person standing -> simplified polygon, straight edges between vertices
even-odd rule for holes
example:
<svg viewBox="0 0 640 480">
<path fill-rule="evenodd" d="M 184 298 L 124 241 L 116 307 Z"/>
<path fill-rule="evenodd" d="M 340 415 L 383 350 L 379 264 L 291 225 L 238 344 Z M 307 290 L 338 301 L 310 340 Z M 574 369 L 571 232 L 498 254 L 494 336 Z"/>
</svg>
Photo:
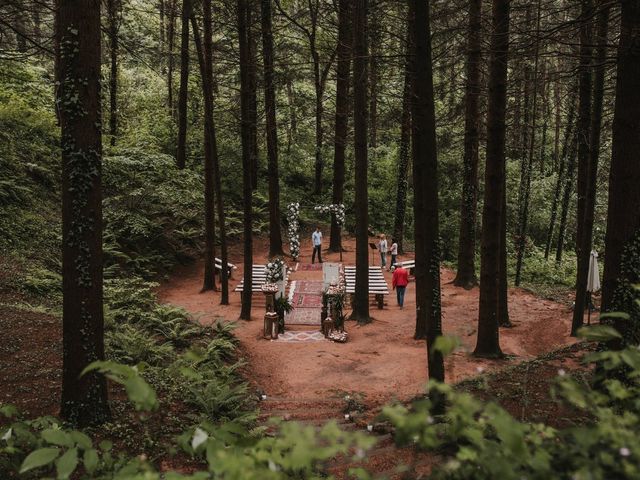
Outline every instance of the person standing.
<svg viewBox="0 0 640 480">
<path fill-rule="evenodd" d="M 319 226 L 317 226 L 315 231 L 313 232 L 312 237 L 313 250 L 312 257 L 312 263 L 315 263 L 316 252 L 318 259 L 319 263 L 323 263 L 322 260 L 321 254 L 322 238 L 322 234 L 321 230 Z"/>
<path fill-rule="evenodd" d="M 397 302 L 401 309 L 403 309 L 404 298 L 407 284 L 408 286 L 409 280 L 408 271 L 401 266 L 394 269 L 392 277 L 392 285 L 397 294 Z"/>
<path fill-rule="evenodd" d="M 378 248 L 380 253 L 381 261 L 381 267 L 384 268 L 386 267 L 386 257 L 388 249 L 388 246 L 386 238 L 384 234 L 381 234 L 380 237 L 378 244 Z"/>
<path fill-rule="evenodd" d="M 395 238 L 392 238 L 392 244 L 390 249 L 389 252 L 391 255 L 391 263 L 390 268 L 395 266 L 398 252 L 398 246 L 397 242 Z"/>
</svg>

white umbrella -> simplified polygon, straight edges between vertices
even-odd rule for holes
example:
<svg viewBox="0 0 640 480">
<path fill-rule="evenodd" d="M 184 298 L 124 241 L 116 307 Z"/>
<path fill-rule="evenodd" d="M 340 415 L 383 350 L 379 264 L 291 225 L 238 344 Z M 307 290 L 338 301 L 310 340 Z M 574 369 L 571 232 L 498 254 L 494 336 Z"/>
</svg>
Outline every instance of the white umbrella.
<svg viewBox="0 0 640 480">
<path fill-rule="evenodd" d="M 596 292 L 601 288 L 599 273 L 598 260 L 597 262 L 598 255 L 596 251 L 592 250 L 590 256 L 589 270 L 588 273 L 587 286 L 586 290 L 591 293 Z"/>
<path fill-rule="evenodd" d="M 588 324 L 590 324 L 590 318 L 592 309 L 592 305 L 591 296 L 593 292 L 597 292 L 601 288 L 599 275 L 598 260 L 597 262 L 598 255 L 596 251 L 592 250 L 590 256 L 590 260 L 588 273 L 587 286 L 586 290 L 589 295 L 587 309 L 588 307 Z"/>
</svg>

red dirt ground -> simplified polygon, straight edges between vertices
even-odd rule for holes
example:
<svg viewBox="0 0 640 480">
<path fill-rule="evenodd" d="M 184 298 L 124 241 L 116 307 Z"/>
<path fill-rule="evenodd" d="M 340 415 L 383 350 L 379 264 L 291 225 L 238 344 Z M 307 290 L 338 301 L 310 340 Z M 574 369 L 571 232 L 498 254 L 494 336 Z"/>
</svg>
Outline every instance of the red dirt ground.
<svg viewBox="0 0 640 480">
<path fill-rule="evenodd" d="M 237 333 L 249 364 L 248 373 L 252 382 L 269 396 L 281 399 L 307 399 L 328 398 L 335 392 L 356 392 L 365 396 L 367 407 L 374 408 L 395 399 L 408 400 L 423 392 L 427 380 L 425 343 L 413 340 L 415 313 L 414 283 L 407 290 L 404 311 L 397 307 L 393 293 L 387 299 L 385 309 L 379 310 L 371 303 L 372 323 L 363 327 L 347 321 L 348 343 L 341 344 L 325 341 L 304 344 L 272 342 L 261 337 L 264 302 L 260 295 L 254 295 L 253 321 L 238 321 Z M 478 288 L 468 291 L 451 285 L 455 272 L 442 269 L 442 285 L 443 329 L 445 334 L 460 337 L 463 347 L 446 359 L 447 382 L 455 382 L 474 375 L 483 370 L 492 371 L 530 359 L 576 341 L 569 336 L 571 313 L 566 306 L 539 298 L 516 287 L 509 290 L 510 314 L 513 328 L 501 329 L 499 340 L 507 360 L 482 360 L 470 356 L 476 341 L 478 307 Z M 230 293 L 230 306 L 219 306 L 219 293 L 200 293 L 203 270 L 201 263 L 181 270 L 159 289 L 161 301 L 184 307 L 206 325 L 219 317 L 231 322 L 238 319 L 240 308 L 239 293 Z M 238 265 L 230 291 L 242 277 L 241 244 L 231 248 L 230 261 Z M 266 238 L 254 240 L 254 263 L 265 262 L 267 253 Z M 355 264 L 355 247 L 353 239 L 344 239 L 343 264 Z M 323 278 L 321 272 L 298 270 L 290 278 L 314 280 Z M 310 241 L 305 241 L 302 247 L 301 264 L 310 262 Z M 338 261 L 338 254 L 326 252 L 323 256 L 325 261 Z M 391 285 L 391 274 L 385 271 L 385 277 Z"/>
</svg>

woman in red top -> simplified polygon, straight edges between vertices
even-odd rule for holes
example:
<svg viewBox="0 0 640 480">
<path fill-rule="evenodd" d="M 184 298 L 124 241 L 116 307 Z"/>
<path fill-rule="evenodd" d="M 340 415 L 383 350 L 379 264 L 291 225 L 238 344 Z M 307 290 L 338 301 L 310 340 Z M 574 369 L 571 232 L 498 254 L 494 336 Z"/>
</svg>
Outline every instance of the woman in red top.
<svg viewBox="0 0 640 480">
<path fill-rule="evenodd" d="M 408 286 L 409 280 L 408 271 L 401 266 L 397 266 L 393 272 L 392 279 L 392 284 L 393 288 L 397 293 L 397 302 L 401 309 L 403 309 L 404 297 L 407 284 Z"/>
</svg>

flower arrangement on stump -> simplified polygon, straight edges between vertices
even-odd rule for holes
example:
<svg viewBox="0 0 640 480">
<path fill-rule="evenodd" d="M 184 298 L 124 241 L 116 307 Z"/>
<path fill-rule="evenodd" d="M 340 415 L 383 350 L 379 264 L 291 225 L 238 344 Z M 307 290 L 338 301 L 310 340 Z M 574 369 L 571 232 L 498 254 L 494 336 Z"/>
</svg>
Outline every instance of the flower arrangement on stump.
<svg viewBox="0 0 640 480">
<path fill-rule="evenodd" d="M 276 258 L 269 262 L 266 266 L 266 279 L 267 283 L 272 283 L 274 284 L 279 281 L 284 280 L 285 271 L 286 265 L 282 258 Z"/>
</svg>

